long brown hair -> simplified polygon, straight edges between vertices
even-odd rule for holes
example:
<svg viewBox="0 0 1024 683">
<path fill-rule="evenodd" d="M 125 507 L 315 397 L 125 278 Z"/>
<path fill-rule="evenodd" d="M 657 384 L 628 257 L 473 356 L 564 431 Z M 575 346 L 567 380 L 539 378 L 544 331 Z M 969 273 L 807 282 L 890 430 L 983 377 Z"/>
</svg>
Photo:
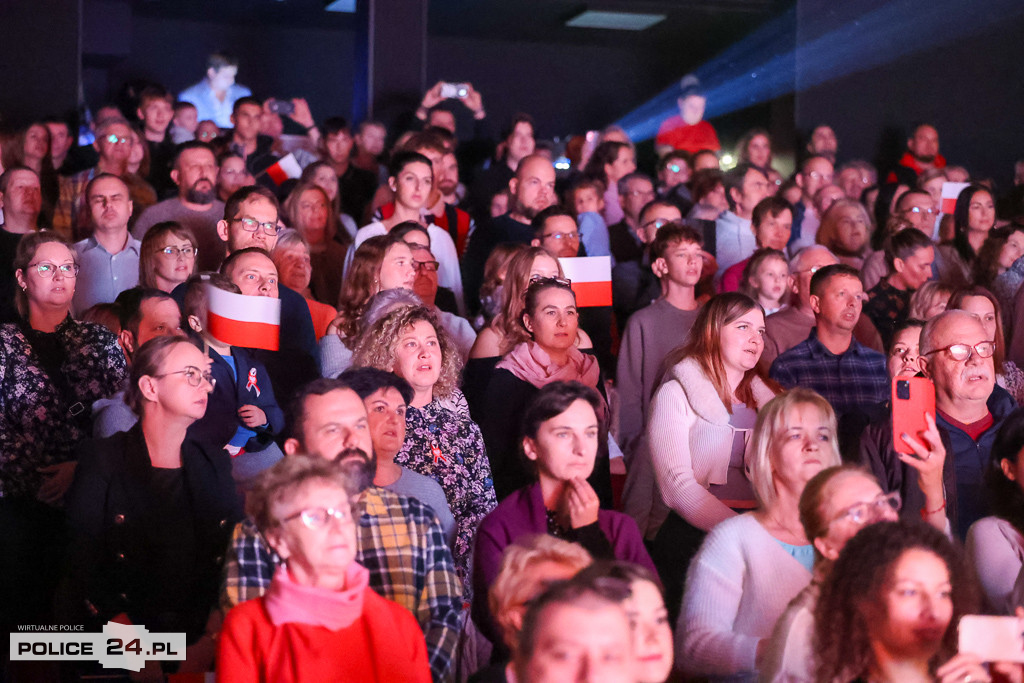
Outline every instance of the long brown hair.
<svg viewBox="0 0 1024 683">
<path fill-rule="evenodd" d="M 165 221 L 152 226 L 146 233 L 142 240 L 140 248 L 140 263 L 139 284 L 144 287 L 151 287 L 156 288 L 156 264 L 159 257 L 159 249 L 158 245 L 168 235 L 172 235 L 177 238 L 189 242 L 196 251 L 194 259 L 198 257 L 198 250 L 197 241 L 192 230 L 188 227 L 173 221 Z M 193 260 L 193 272 L 188 275 L 194 274 L 197 261 Z"/>
<path fill-rule="evenodd" d="M 518 252 L 509 263 L 502 289 L 502 304 L 490 327 L 500 335 L 499 350 L 502 357 L 518 344 L 528 340 L 529 336 L 521 322 L 522 314 L 525 309 L 525 296 L 530 284 L 530 275 L 534 261 L 539 256 L 545 256 L 554 260 L 558 266 L 558 277 L 565 277 L 558 259 L 541 247 L 530 247 Z"/>
<path fill-rule="evenodd" d="M 327 207 L 327 219 L 325 231 L 325 241 L 335 240 L 346 246 L 352 241 L 346 229 L 339 231 L 339 216 L 333 209 L 333 204 L 324 189 L 311 180 L 305 180 L 296 185 L 285 200 L 282 207 L 285 218 L 291 228 L 295 229 L 306 238 L 305 232 L 299 227 L 299 204 L 304 193 L 308 191 L 314 191 L 322 195 Z"/>
<path fill-rule="evenodd" d="M 383 260 L 389 250 L 402 240 L 390 234 L 368 238 L 355 250 L 352 261 L 346 271 L 339 298 L 338 308 L 340 320 L 338 327 L 338 333 L 347 347 L 353 350 L 358 340 L 359 331 L 358 327 L 359 319 L 365 311 L 370 299 L 379 289 L 379 275 Z"/>
<path fill-rule="evenodd" d="M 701 309 L 695 321 L 688 341 L 668 354 L 662 364 L 662 377 L 674 366 L 686 358 L 693 358 L 712 384 L 731 415 L 734 394 L 730 391 L 722 358 L 721 331 L 725 326 L 735 321 L 748 312 L 755 309 L 764 314 L 763 308 L 747 295 L 739 293 L 725 293 L 714 297 Z M 755 378 L 759 378 L 777 394 L 782 391 L 781 387 L 768 376 L 758 363 L 753 369 L 747 371 L 734 393 L 736 399 L 751 407 L 756 406 L 752 386 Z"/>
</svg>

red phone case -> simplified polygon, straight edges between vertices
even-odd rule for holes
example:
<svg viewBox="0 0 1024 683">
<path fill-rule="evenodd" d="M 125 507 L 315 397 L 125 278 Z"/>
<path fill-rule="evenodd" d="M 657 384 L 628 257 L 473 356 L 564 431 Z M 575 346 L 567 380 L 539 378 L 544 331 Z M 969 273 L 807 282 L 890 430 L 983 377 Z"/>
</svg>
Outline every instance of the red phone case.
<svg viewBox="0 0 1024 683">
<path fill-rule="evenodd" d="M 914 455 L 914 451 L 900 436 L 905 433 L 928 446 L 921 435 L 927 430 L 926 413 L 935 416 L 935 392 L 934 385 L 929 379 L 921 377 L 897 377 L 892 380 L 892 402 L 893 442 L 895 450 L 899 453 Z M 909 399 L 898 397 L 898 387 L 900 382 L 907 382 L 910 390 Z"/>
</svg>

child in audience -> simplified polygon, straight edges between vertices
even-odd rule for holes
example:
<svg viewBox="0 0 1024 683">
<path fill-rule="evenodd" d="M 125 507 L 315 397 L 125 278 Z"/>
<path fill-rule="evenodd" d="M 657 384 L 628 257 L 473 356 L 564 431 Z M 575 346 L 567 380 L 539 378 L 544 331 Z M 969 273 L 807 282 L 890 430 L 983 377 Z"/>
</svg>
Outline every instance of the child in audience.
<svg viewBox="0 0 1024 683">
<path fill-rule="evenodd" d="M 582 213 L 593 212 L 600 213 L 605 209 L 605 203 L 603 198 L 604 190 L 603 183 L 596 179 L 585 178 L 576 184 L 569 193 L 569 203 L 573 208 L 578 218 Z"/>
<path fill-rule="evenodd" d="M 195 139 L 196 133 L 198 126 L 198 113 L 195 105 L 189 102 L 179 102 L 173 104 L 173 116 L 169 132 L 172 139 L 176 145 L 189 140 Z"/>
<path fill-rule="evenodd" d="M 238 483 L 245 483 L 284 456 L 272 438 L 284 429 L 284 413 L 278 405 L 265 366 L 253 358 L 246 349 L 221 342 L 210 333 L 208 327 L 208 300 L 207 285 L 238 294 L 243 292 L 226 275 L 214 274 L 192 277 L 187 285 L 183 309 L 190 327 L 202 340 L 207 353 L 214 360 L 211 369 L 214 385 L 204 417 L 192 427 L 201 435 L 216 432 L 223 437 L 225 424 L 234 424 L 234 429 L 227 442 L 218 444 L 231 454 L 233 475 Z"/>
<path fill-rule="evenodd" d="M 741 284 L 740 291 L 754 299 L 764 308 L 766 316 L 778 311 L 786 305 L 787 294 L 791 283 L 789 265 L 783 252 L 770 248 L 763 248 L 755 252 L 745 267 Z"/>
</svg>

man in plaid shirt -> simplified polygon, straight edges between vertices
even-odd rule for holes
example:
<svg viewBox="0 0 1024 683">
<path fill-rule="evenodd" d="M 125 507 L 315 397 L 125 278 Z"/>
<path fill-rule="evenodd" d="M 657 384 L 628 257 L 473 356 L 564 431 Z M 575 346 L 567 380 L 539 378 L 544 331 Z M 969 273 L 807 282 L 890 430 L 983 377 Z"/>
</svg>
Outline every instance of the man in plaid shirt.
<svg viewBox="0 0 1024 683">
<path fill-rule="evenodd" d="M 454 681 L 453 655 L 457 646 L 462 625 L 463 600 L 452 557 L 439 522 L 431 509 L 418 501 L 371 485 L 375 463 L 364 404 L 357 394 L 340 380 L 318 379 L 301 389 L 294 402 L 292 421 L 294 437 L 284 443 L 287 455 L 303 452 L 350 463 L 368 485 L 362 494 L 357 561 L 370 572 L 370 586 L 381 595 L 409 609 L 423 628 L 434 681 Z M 225 561 L 221 603 L 224 613 L 238 603 L 264 595 L 280 560 L 263 541 L 252 518 L 248 518 L 236 525 Z"/>
<path fill-rule="evenodd" d="M 888 398 L 889 382 L 885 355 L 859 344 L 852 334 L 859 320 L 866 297 L 857 270 L 843 263 L 823 267 L 813 274 L 810 286 L 810 298 L 816 324 L 807 339 L 777 357 L 771 367 L 770 376 L 786 388 L 801 386 L 815 390 L 831 403 L 838 417 L 851 410 L 865 408 L 883 402 Z"/>
</svg>

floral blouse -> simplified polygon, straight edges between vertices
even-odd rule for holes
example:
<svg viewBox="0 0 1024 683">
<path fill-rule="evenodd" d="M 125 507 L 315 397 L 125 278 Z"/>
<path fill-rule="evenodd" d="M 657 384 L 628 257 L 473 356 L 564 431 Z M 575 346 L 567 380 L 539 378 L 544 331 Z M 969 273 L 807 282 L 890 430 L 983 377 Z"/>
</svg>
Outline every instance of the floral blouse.
<svg viewBox="0 0 1024 683">
<path fill-rule="evenodd" d="M 96 400 L 109 397 L 122 388 L 128 376 L 126 361 L 113 333 L 101 325 L 75 321 L 68 316 L 52 334 L 65 351 L 65 360 L 61 368 L 64 380 L 54 381 L 46 371 L 38 354 L 17 324 L 0 325 L 0 498 L 23 497 L 34 498 L 43 480 L 38 468 L 73 460 L 77 444 L 91 434 L 91 404 Z M 65 396 L 68 387 L 75 395 Z"/>
<path fill-rule="evenodd" d="M 395 457 L 396 463 L 435 480 L 441 485 L 456 521 L 457 531 L 453 556 L 459 577 L 468 590 L 470 585 L 471 553 L 477 528 L 481 522 L 497 505 L 490 467 L 480 429 L 471 419 L 460 391 L 443 401 L 436 399 L 423 408 L 408 407 L 406 415 L 406 440 L 401 450 Z"/>
</svg>

